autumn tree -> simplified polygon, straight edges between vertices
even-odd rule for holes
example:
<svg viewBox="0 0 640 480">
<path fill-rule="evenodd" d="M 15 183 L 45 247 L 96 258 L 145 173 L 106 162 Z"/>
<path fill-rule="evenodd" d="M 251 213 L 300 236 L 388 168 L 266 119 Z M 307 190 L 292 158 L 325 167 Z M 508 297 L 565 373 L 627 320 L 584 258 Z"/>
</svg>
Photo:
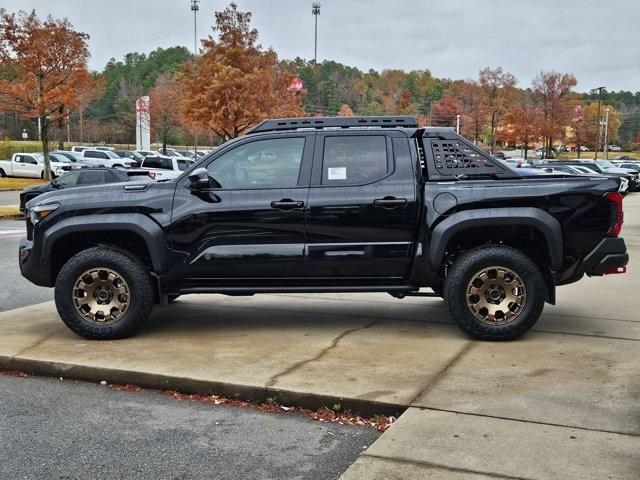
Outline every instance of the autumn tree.
<svg viewBox="0 0 640 480">
<path fill-rule="evenodd" d="M 494 69 L 488 67 L 480 71 L 479 76 L 479 84 L 485 97 L 485 103 L 489 117 L 491 154 L 495 153 L 496 137 L 496 130 L 502 116 L 506 111 L 508 106 L 509 100 L 513 98 L 517 81 L 514 75 L 503 71 L 502 67 L 498 67 Z"/>
<path fill-rule="evenodd" d="M 38 18 L 35 12 L 11 14 L 4 9 L 0 9 L 0 62 L 10 73 L 10 78 L 0 80 L 0 110 L 8 110 L 17 112 L 25 118 L 38 118 L 41 125 L 41 138 L 45 162 L 44 175 L 48 180 L 51 176 L 48 154 L 49 148 L 50 127 L 80 107 L 82 94 L 88 89 L 94 89 L 95 85 L 87 69 L 87 62 L 89 55 L 87 45 L 88 35 L 75 31 L 67 19 L 58 20 L 48 17 L 44 22 Z"/>
<path fill-rule="evenodd" d="M 461 114 L 461 107 L 457 99 L 449 95 L 445 95 L 438 101 L 432 103 L 431 109 L 432 125 L 441 126 L 454 126 L 456 122 L 456 116 Z"/>
<path fill-rule="evenodd" d="M 155 134 L 162 141 L 162 150 L 166 155 L 166 146 L 170 139 L 178 129 L 180 125 L 179 106 L 179 94 L 177 86 L 173 81 L 170 74 L 163 74 L 157 78 L 155 86 L 149 94 L 149 112 L 151 123 L 151 127 Z"/>
<path fill-rule="evenodd" d="M 346 104 L 342 104 L 342 105 L 338 113 L 338 116 L 345 117 L 349 117 L 354 116 L 354 115 L 353 111 L 350 106 Z"/>
<path fill-rule="evenodd" d="M 504 113 L 501 127 L 496 131 L 496 139 L 508 143 L 513 143 L 517 145 L 522 145 L 524 152 L 524 158 L 528 159 L 528 151 L 532 141 L 537 137 L 539 129 L 540 119 L 540 111 L 534 103 L 530 91 L 524 90 L 515 93 Z"/>
<path fill-rule="evenodd" d="M 181 80 L 182 89 L 181 112 L 186 123 L 212 131 L 224 139 L 236 137 L 258 122 L 268 117 L 295 116 L 304 114 L 300 96 L 285 91 L 292 78 L 280 69 L 276 53 L 271 49 L 265 50 L 257 43 L 258 31 L 250 26 L 251 13 L 238 11 L 236 3 L 231 3 L 224 11 L 215 13 L 217 39 L 210 37 L 202 42 L 203 52 L 194 62 L 185 64 Z"/>
<path fill-rule="evenodd" d="M 456 81 L 449 90 L 458 100 L 462 108 L 464 121 L 461 120 L 461 133 L 467 137 L 473 138 L 474 143 L 478 143 L 481 139 L 482 132 L 486 123 L 486 105 L 484 96 L 480 85 L 475 81 Z"/>
<path fill-rule="evenodd" d="M 572 90 L 578 83 L 574 75 L 555 72 L 541 72 L 533 79 L 533 96 L 541 110 L 540 123 L 540 134 L 544 141 L 544 149 L 547 153 L 551 151 L 554 139 L 561 138 L 565 132 L 566 126 L 570 124 L 572 116 L 575 96 Z"/>
</svg>

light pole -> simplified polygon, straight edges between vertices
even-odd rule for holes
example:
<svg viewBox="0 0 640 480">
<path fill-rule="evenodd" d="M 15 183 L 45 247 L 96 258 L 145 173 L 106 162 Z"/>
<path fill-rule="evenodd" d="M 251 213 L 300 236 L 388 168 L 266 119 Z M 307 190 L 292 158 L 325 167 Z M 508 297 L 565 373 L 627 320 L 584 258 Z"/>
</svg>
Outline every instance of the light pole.
<svg viewBox="0 0 640 480">
<path fill-rule="evenodd" d="M 597 119 L 598 125 L 597 136 L 596 147 L 595 151 L 594 160 L 597 160 L 598 152 L 600 144 L 601 132 L 601 128 L 602 124 L 600 114 L 601 110 L 602 94 L 603 90 L 605 90 L 605 87 L 598 87 L 591 92 L 598 91 L 598 100 Z"/>
<path fill-rule="evenodd" d="M 608 131 L 609 111 L 609 107 L 607 107 L 605 111 L 605 120 L 604 141 L 604 155 L 605 159 L 608 159 Z"/>
<path fill-rule="evenodd" d="M 317 64 L 317 39 L 318 17 L 320 13 L 320 9 L 321 5 L 319 2 L 314 2 L 312 5 L 312 14 L 314 15 L 315 23 L 315 30 L 314 53 L 314 64 Z"/>
<path fill-rule="evenodd" d="M 194 15 L 194 56 L 197 56 L 198 52 L 197 43 L 197 13 L 199 10 L 199 0 L 191 0 L 191 9 Z M 198 132 L 196 126 L 194 134 L 194 160 L 198 160 L 197 150 L 198 148 Z"/>
</svg>

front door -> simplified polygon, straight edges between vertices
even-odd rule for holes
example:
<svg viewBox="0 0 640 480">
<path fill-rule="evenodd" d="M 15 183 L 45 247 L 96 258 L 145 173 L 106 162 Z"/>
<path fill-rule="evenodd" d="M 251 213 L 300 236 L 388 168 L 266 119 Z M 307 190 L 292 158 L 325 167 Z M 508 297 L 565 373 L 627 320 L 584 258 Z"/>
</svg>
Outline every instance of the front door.
<svg viewBox="0 0 640 480">
<path fill-rule="evenodd" d="M 307 270 L 310 281 L 315 278 L 320 282 L 327 279 L 341 280 L 353 284 L 401 282 L 407 277 L 417 228 L 416 221 L 417 216 L 415 167 L 410 154 L 408 139 L 402 132 L 362 131 L 322 133 L 317 134 L 307 222 Z"/>
<path fill-rule="evenodd" d="M 314 133 L 293 134 L 289 136 L 249 136 L 224 148 L 204 165 L 208 170 L 211 187 L 204 189 L 189 188 L 188 179 L 177 187 L 174 203 L 170 239 L 176 275 L 182 279 L 228 286 L 237 283 L 265 286 L 270 282 L 281 283 L 283 278 L 304 278 L 305 215 L 314 139 Z"/>
</svg>

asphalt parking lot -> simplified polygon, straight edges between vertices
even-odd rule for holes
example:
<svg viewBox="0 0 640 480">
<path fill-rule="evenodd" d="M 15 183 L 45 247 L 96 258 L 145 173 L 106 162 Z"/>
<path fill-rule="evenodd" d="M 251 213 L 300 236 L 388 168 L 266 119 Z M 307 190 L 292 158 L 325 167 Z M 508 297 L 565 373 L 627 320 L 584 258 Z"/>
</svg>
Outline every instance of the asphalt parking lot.
<svg viewBox="0 0 640 480">
<path fill-rule="evenodd" d="M 404 412 L 397 422 L 371 445 L 344 474 L 343 479 L 403 478 L 429 478 L 624 479 L 640 477 L 640 325 L 638 292 L 640 274 L 636 269 L 640 255 L 640 195 L 626 197 L 624 235 L 631 257 L 628 273 L 589 279 L 558 289 L 558 305 L 548 306 L 533 331 L 518 341 L 501 343 L 475 342 L 462 335 L 449 320 L 442 300 L 415 298 L 398 300 L 384 294 L 270 295 L 241 298 L 214 296 L 186 296 L 167 308 L 157 310 L 144 330 L 135 338 L 114 342 L 88 342 L 73 335 L 60 323 L 50 302 L 0 314 L 0 365 L 6 369 L 30 370 L 44 374 L 172 388 L 274 398 L 286 404 L 325 404 L 336 402 L 386 411 L 395 409 Z"/>
</svg>

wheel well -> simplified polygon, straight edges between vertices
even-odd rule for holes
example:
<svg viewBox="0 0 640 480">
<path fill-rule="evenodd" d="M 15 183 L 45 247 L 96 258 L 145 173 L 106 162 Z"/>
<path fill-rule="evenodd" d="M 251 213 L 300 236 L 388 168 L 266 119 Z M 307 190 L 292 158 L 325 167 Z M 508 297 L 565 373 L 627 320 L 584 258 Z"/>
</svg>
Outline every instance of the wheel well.
<svg viewBox="0 0 640 480">
<path fill-rule="evenodd" d="M 144 240 L 140 235 L 133 232 L 125 230 L 118 231 L 97 231 L 70 233 L 56 240 L 51 249 L 51 277 L 54 282 L 63 265 L 74 255 L 88 248 L 98 246 L 110 246 L 125 250 L 133 254 L 140 259 L 145 266 L 151 271 L 153 270 L 150 253 Z"/>
<path fill-rule="evenodd" d="M 540 270 L 547 284 L 549 292 L 549 301 L 554 302 L 554 294 L 555 282 L 552 275 L 550 251 L 548 243 L 542 232 L 534 227 L 526 225 L 496 225 L 494 226 L 471 227 L 455 234 L 448 242 L 442 264 L 442 270 L 439 276 L 440 280 L 444 279 L 446 267 L 450 266 L 461 253 L 476 247 L 489 244 L 504 244 L 520 250 L 532 259 Z"/>
</svg>

